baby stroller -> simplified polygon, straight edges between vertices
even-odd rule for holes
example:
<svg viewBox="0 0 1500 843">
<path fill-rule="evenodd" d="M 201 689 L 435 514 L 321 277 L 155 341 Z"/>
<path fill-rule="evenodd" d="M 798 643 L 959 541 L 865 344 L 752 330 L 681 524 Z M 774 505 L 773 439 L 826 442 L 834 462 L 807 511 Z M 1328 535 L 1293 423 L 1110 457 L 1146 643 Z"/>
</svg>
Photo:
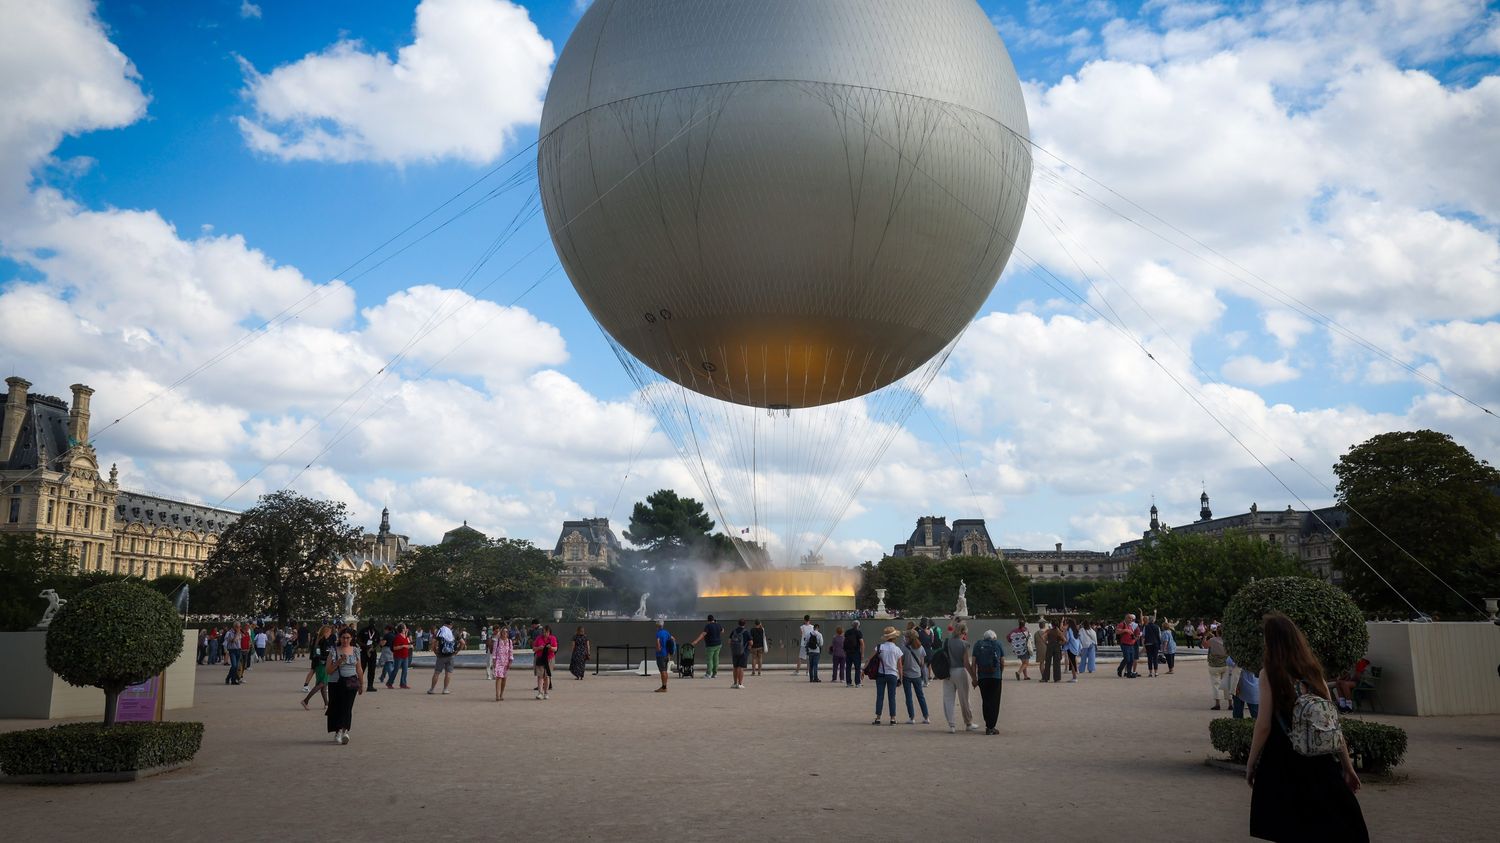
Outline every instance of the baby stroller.
<svg viewBox="0 0 1500 843">
<path fill-rule="evenodd" d="M 680 646 L 678 654 L 678 671 L 681 678 L 694 678 L 695 647 L 690 644 L 684 644 Z"/>
</svg>

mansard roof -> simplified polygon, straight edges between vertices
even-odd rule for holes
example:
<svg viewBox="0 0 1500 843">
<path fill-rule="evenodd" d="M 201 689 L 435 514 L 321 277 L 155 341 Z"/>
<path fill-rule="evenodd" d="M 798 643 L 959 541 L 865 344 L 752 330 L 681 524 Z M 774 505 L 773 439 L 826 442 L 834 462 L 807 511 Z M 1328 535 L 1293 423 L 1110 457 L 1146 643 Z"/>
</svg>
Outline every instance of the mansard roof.
<svg viewBox="0 0 1500 843">
<path fill-rule="evenodd" d="M 140 491 L 121 489 L 116 499 L 116 520 L 125 524 L 137 523 L 214 533 L 220 533 L 238 519 L 240 513 L 202 504 L 188 502 Z"/>
</svg>

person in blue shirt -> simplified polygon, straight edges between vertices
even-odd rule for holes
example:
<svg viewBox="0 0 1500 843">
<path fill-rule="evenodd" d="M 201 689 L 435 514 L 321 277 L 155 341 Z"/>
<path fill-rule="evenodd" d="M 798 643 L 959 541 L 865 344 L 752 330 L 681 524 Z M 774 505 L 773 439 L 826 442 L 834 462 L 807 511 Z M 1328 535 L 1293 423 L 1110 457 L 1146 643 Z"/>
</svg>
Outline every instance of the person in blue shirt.
<svg viewBox="0 0 1500 843">
<path fill-rule="evenodd" d="M 668 688 L 668 663 L 674 646 L 673 637 L 670 632 L 666 629 L 664 620 L 658 620 L 658 629 L 655 635 L 656 645 L 656 661 L 661 681 L 661 685 L 655 692 L 666 692 Z"/>
<path fill-rule="evenodd" d="M 1237 670 L 1238 676 L 1238 681 L 1236 685 L 1231 691 L 1231 714 L 1234 719 L 1241 719 L 1244 714 L 1244 709 L 1248 707 L 1252 719 L 1258 717 L 1259 707 L 1259 692 L 1258 675 L 1248 670 Z M 1235 667 L 1234 660 L 1230 656 L 1227 661 L 1231 668 Z"/>
</svg>

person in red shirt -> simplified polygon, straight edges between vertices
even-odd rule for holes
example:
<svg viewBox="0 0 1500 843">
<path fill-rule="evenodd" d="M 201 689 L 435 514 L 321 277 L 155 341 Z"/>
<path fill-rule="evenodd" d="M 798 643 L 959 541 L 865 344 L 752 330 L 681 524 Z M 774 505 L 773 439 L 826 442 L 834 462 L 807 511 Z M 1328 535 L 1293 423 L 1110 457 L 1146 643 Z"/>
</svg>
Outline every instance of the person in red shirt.
<svg viewBox="0 0 1500 843">
<path fill-rule="evenodd" d="M 1136 678 L 1140 675 L 1135 672 L 1135 667 L 1137 656 L 1138 629 L 1134 614 L 1127 614 L 1124 620 L 1116 628 L 1116 639 L 1121 648 L 1122 656 L 1120 664 L 1117 668 L 1117 677 Z"/>
<path fill-rule="evenodd" d="M 387 686 L 389 689 L 395 680 L 397 669 L 400 674 L 400 689 L 409 689 L 407 682 L 409 666 L 411 661 L 412 645 L 406 625 L 404 623 L 397 626 L 392 648 L 394 663 Z"/>
<path fill-rule="evenodd" d="M 543 627 L 541 633 L 532 639 L 532 647 L 534 654 L 535 672 L 538 684 L 535 699 L 547 700 L 552 686 L 552 661 L 558 649 L 558 642 L 549 625 Z"/>
</svg>

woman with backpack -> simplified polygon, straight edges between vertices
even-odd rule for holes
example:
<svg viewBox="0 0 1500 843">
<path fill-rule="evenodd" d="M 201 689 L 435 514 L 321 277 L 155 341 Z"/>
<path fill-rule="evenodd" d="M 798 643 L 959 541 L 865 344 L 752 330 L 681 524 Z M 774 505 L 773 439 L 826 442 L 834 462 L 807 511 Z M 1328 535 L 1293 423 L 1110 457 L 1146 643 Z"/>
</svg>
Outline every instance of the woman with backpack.
<svg viewBox="0 0 1500 843">
<path fill-rule="evenodd" d="M 1343 738 L 1321 664 L 1298 627 L 1282 613 L 1272 612 L 1263 619 L 1264 658 L 1259 680 L 1261 703 L 1247 763 L 1247 780 L 1252 789 L 1250 836 L 1270 840 L 1368 841 L 1369 835 L 1355 794 L 1361 785 Z"/>
<path fill-rule="evenodd" d="M 895 688 L 903 672 L 901 647 L 896 643 L 902 635 L 894 626 L 886 626 L 882 633 L 882 643 L 878 646 L 870 664 L 865 668 L 869 672 L 873 667 L 873 676 L 876 686 L 875 717 L 871 724 L 876 725 L 881 724 L 882 704 L 888 701 L 889 717 L 889 725 L 896 725 L 896 705 Z"/>
<path fill-rule="evenodd" d="M 907 631 L 901 646 L 903 667 L 901 681 L 904 690 L 906 709 L 908 713 L 907 724 L 914 724 L 916 709 L 913 703 L 913 692 L 920 707 L 923 724 L 930 724 L 928 707 L 923 690 L 928 672 L 927 661 L 927 652 L 922 643 L 916 628 Z"/>
</svg>

